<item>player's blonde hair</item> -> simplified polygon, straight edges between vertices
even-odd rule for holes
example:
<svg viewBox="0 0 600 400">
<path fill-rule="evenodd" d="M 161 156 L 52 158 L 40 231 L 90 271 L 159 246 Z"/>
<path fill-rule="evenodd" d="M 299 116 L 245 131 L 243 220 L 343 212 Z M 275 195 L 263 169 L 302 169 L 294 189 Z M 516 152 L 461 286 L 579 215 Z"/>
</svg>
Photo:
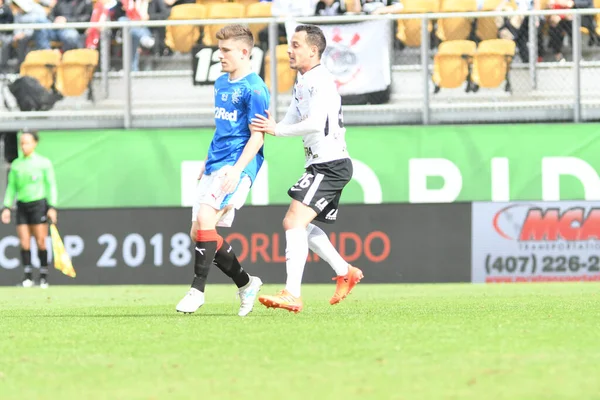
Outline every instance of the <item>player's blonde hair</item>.
<svg viewBox="0 0 600 400">
<path fill-rule="evenodd" d="M 254 45 L 254 39 L 252 34 L 250 30 L 246 27 L 238 24 L 233 25 L 229 25 L 222 28 L 216 33 L 216 38 L 219 40 L 224 40 L 231 39 L 243 41 L 251 50 Z"/>
</svg>

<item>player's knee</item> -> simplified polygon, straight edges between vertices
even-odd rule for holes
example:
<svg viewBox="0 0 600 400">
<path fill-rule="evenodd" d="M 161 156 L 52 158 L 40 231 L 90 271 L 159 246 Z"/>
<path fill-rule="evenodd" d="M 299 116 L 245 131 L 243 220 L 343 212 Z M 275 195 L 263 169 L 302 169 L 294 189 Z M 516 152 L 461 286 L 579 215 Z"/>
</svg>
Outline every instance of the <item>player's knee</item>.
<svg viewBox="0 0 600 400">
<path fill-rule="evenodd" d="M 30 248 L 30 241 L 28 237 L 19 237 L 20 245 L 23 250 L 29 250 Z"/>
<path fill-rule="evenodd" d="M 46 245 L 45 238 L 36 238 L 36 243 L 39 250 L 46 250 Z"/>
<path fill-rule="evenodd" d="M 217 211 L 211 207 L 203 204 L 199 209 L 196 217 L 196 221 L 199 229 L 214 229 L 216 225 L 216 221 Z"/>
<path fill-rule="evenodd" d="M 291 229 L 300 228 L 305 228 L 301 222 L 296 218 L 293 217 L 295 216 L 288 216 L 286 215 L 283 220 L 283 227 L 286 231 Z"/>
</svg>

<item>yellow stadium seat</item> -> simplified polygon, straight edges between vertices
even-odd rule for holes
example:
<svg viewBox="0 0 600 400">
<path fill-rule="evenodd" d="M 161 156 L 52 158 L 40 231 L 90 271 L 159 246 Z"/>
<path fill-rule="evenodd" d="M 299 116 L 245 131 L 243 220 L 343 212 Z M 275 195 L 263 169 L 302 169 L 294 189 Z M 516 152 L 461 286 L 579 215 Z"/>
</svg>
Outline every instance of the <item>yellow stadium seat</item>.
<svg viewBox="0 0 600 400">
<path fill-rule="evenodd" d="M 165 44 L 174 51 L 188 54 L 201 37 L 201 26 L 195 25 L 180 25 L 178 26 L 166 26 L 166 33 Z M 194 20 L 206 18 L 207 10 L 206 6 L 201 4 L 182 4 L 172 8 L 168 20 Z"/>
<path fill-rule="evenodd" d="M 470 91 L 471 86 L 470 75 L 470 65 L 476 49 L 476 42 L 465 40 L 458 40 L 456 41 L 448 41 L 440 43 L 437 54 L 434 57 L 434 70 L 432 75 L 432 79 L 435 85 L 435 93 L 439 92 L 440 88 L 455 88 L 459 87 L 467 80 L 467 91 Z"/>
<path fill-rule="evenodd" d="M 421 47 L 421 29 L 422 23 L 421 19 L 397 20 L 397 30 L 396 37 L 405 45 L 409 47 Z M 406 0 L 402 2 L 404 6 L 402 13 L 420 13 L 437 12 L 439 4 L 437 0 Z M 431 19 L 428 23 L 428 31 L 431 32 L 433 25 Z"/>
<path fill-rule="evenodd" d="M 258 4 L 259 2 L 259 0 L 232 0 L 231 2 L 242 4 L 246 7 L 250 6 L 248 5 Z M 270 5 L 270 2 L 269 3 Z"/>
<path fill-rule="evenodd" d="M 451 40 L 464 40 L 470 37 L 473 23 L 471 19 L 467 18 L 440 18 L 437 22 L 437 35 L 442 41 Z M 442 4 L 441 12 L 461 12 L 476 11 L 477 7 L 476 0 L 453 0 L 451 1 L 445 0 Z"/>
<path fill-rule="evenodd" d="M 270 17 L 272 16 L 271 9 L 271 2 L 260 2 L 247 5 L 246 10 L 246 18 Z M 249 28 L 253 35 L 255 42 L 258 42 L 258 33 L 269 25 L 267 24 L 249 24 Z"/>
<path fill-rule="evenodd" d="M 243 18 L 245 15 L 245 7 L 243 4 L 235 3 L 213 3 L 208 5 L 207 16 L 208 19 L 228 19 Z M 216 34 L 224 25 L 205 25 L 205 34 L 203 39 L 203 43 L 208 46 L 217 46 Z"/>
<path fill-rule="evenodd" d="M 20 76 L 29 76 L 38 80 L 41 85 L 47 89 L 50 89 L 54 86 L 57 68 L 60 63 L 61 57 L 60 51 L 56 50 L 35 50 L 28 53 L 20 67 Z"/>
<path fill-rule="evenodd" d="M 208 5 L 214 3 L 219 3 L 228 2 L 228 0 L 196 0 L 196 4 Z"/>
<path fill-rule="evenodd" d="M 511 40 L 501 39 L 493 39 L 481 41 L 473 58 L 473 64 L 472 79 L 474 84 L 473 91 L 477 91 L 479 87 L 490 88 L 496 88 L 506 81 L 505 91 L 511 91 L 509 77 L 510 65 L 515 54 L 515 42 Z"/>
<path fill-rule="evenodd" d="M 277 70 L 277 87 L 278 93 L 285 93 L 290 91 L 295 83 L 296 75 L 296 71 L 291 69 L 289 66 L 289 57 L 287 53 L 288 45 L 286 44 L 276 46 Z M 266 53 L 264 60 L 264 72 L 265 82 L 268 87 L 271 88 L 270 83 L 270 53 Z"/>
<path fill-rule="evenodd" d="M 65 96 L 80 96 L 88 89 L 88 99 L 93 100 L 92 83 L 93 75 L 99 60 L 99 54 L 97 50 L 87 49 L 75 49 L 64 52 L 62 61 L 58 68 L 57 72 L 56 89 Z"/>
</svg>

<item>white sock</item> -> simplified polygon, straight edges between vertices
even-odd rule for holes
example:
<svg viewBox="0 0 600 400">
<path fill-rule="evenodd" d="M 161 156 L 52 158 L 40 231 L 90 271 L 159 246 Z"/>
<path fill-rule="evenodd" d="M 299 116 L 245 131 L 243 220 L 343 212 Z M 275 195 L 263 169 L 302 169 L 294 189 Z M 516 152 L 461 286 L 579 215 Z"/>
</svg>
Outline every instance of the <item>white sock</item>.
<svg viewBox="0 0 600 400">
<path fill-rule="evenodd" d="M 330 265 L 338 276 L 345 276 L 348 272 L 348 264 L 340 255 L 332 244 L 324 231 L 316 225 L 309 224 L 306 231 L 308 235 L 308 240 L 309 248 Z"/>
<path fill-rule="evenodd" d="M 285 289 L 295 297 L 301 297 L 301 287 L 302 277 L 309 250 L 308 245 L 308 240 L 306 232 L 303 228 L 295 228 L 286 231 L 286 265 L 287 277 Z"/>
</svg>

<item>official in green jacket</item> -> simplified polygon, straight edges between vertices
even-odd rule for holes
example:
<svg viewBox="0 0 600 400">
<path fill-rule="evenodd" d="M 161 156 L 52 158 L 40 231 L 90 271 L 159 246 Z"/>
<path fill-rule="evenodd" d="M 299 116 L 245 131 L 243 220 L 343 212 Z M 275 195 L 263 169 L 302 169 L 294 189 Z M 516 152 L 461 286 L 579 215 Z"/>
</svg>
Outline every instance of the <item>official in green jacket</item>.
<svg viewBox="0 0 600 400">
<path fill-rule="evenodd" d="M 16 228 L 21 247 L 21 257 L 24 268 L 24 277 L 21 286 L 28 287 L 34 286 L 34 282 L 32 272 L 30 243 L 32 234 L 35 238 L 38 249 L 38 256 L 40 260 L 40 272 L 39 287 L 48 288 L 48 254 L 46 246 L 46 238 L 48 234 L 48 220 L 55 224 L 57 220 L 56 204 L 57 200 L 57 190 L 54 170 L 51 161 L 35 152 L 39 139 L 37 132 L 33 131 L 23 131 L 20 137 L 20 143 L 22 155 L 12 162 L 8 178 L 8 184 L 4 200 L 4 206 L 1 217 L 3 223 L 8 224 L 11 220 L 11 208 L 16 195 Z"/>
</svg>

